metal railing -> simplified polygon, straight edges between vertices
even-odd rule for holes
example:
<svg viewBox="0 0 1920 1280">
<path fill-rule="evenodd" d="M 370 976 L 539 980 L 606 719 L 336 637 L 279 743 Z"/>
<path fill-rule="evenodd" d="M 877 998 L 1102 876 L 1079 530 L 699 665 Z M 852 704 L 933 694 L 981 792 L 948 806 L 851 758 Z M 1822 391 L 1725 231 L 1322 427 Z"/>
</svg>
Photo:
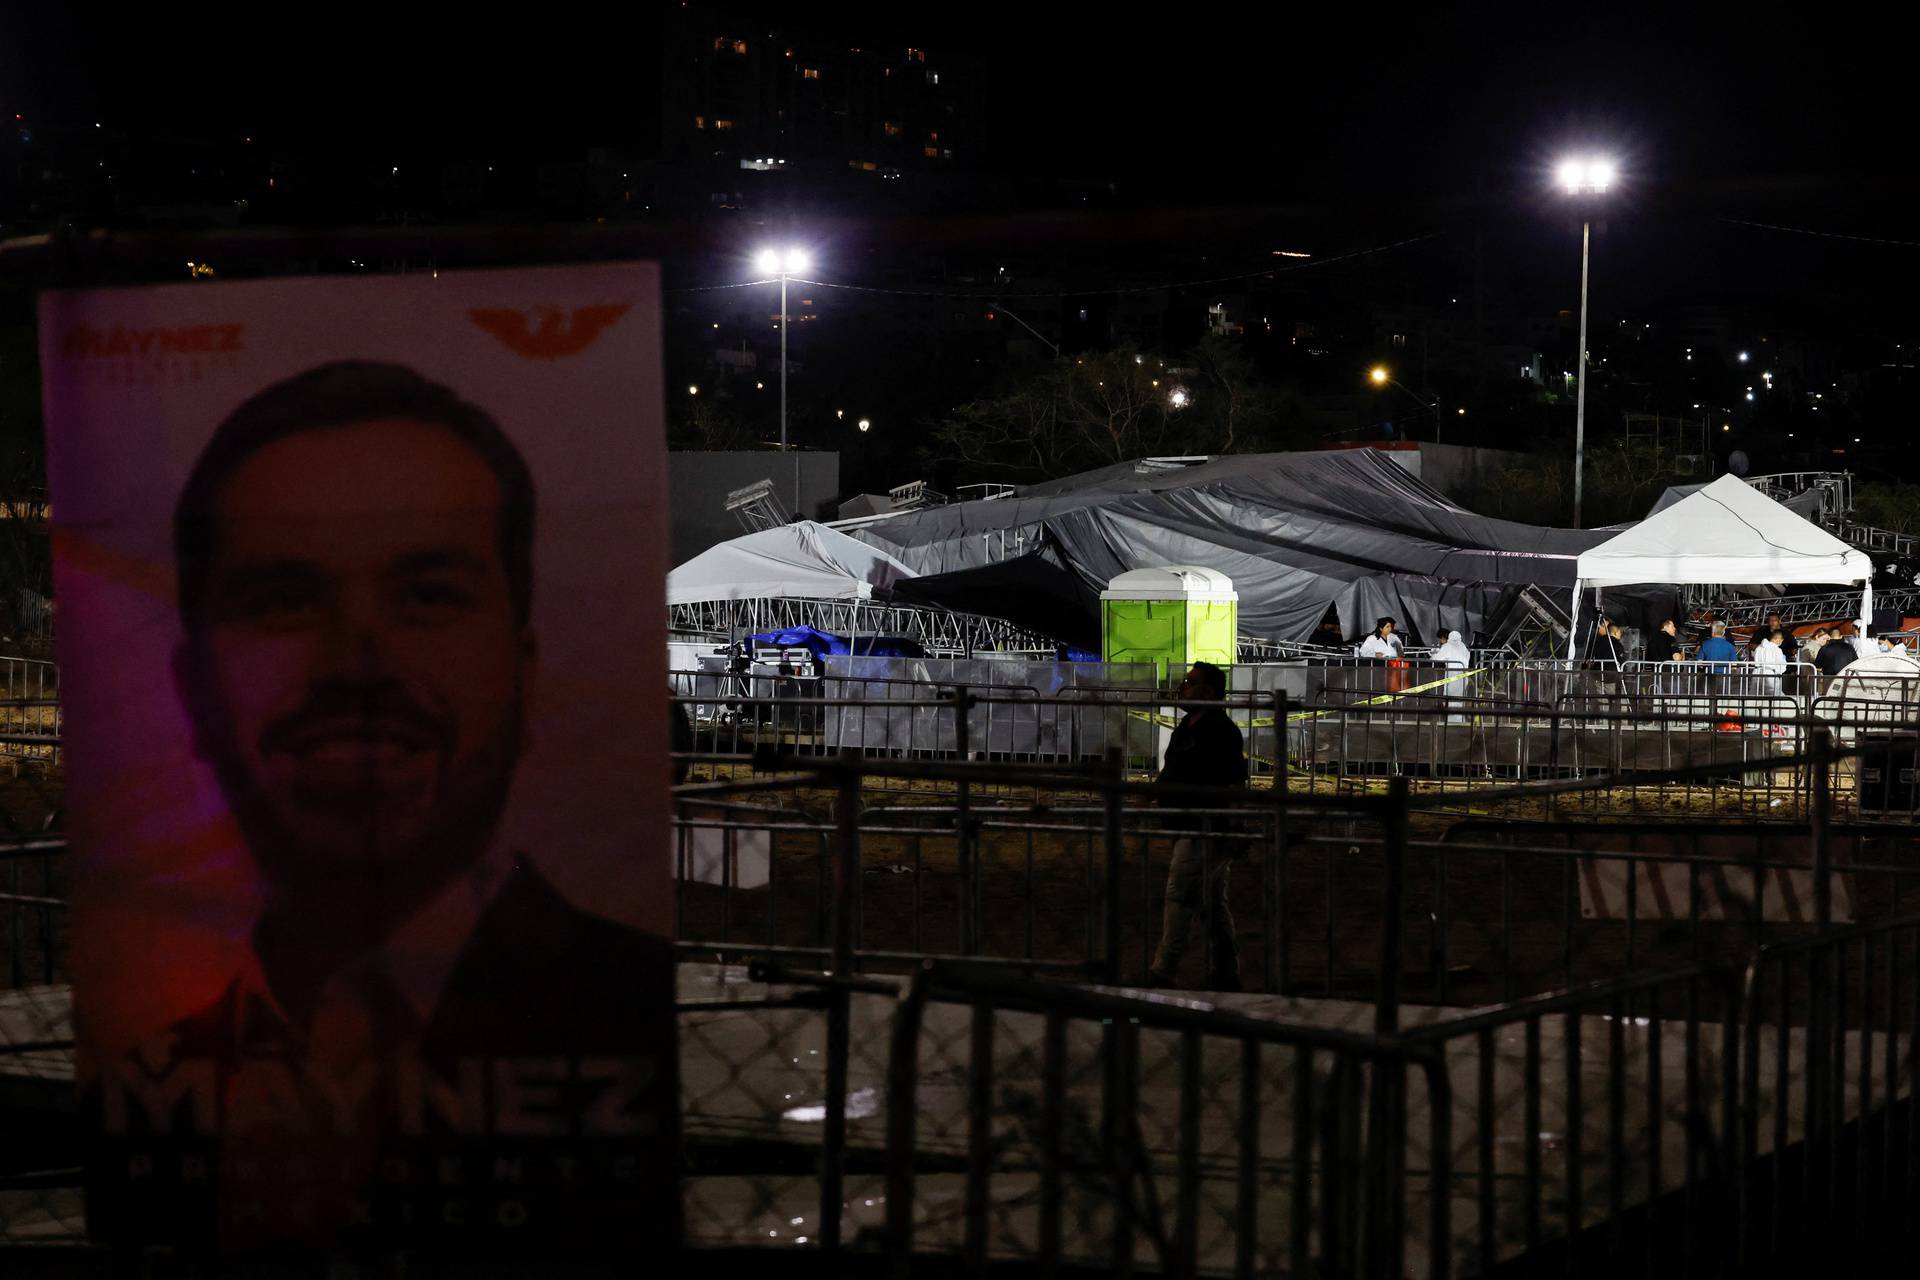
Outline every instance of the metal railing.
<svg viewBox="0 0 1920 1280">
<path fill-rule="evenodd" d="M 1738 1244 L 1747 1260 L 1817 1253 L 1835 1238 L 1870 1236 L 1907 1210 L 1920 1183 L 1920 1096 L 1914 1077 L 1920 1051 L 1920 915 L 1911 915 L 1759 949 L 1744 969 L 1741 1116 L 1750 1163 L 1741 1187 Z"/>
<path fill-rule="evenodd" d="M 62 727 L 58 667 L 51 661 L 19 657 L 0 657 L 0 754 L 47 760 L 57 760 Z"/>
<path fill-rule="evenodd" d="M 1449 1084 L 1438 1053 L 1375 1036 L 1276 1021 L 1188 1002 L 1036 983 L 949 966 L 929 966 L 915 973 L 896 1015 L 889 1068 L 886 1248 L 897 1276 L 909 1276 L 922 1253 L 958 1253 L 974 1276 L 1000 1260 L 1034 1261 L 1044 1272 L 1068 1263 L 1125 1274 L 1137 1267 L 1174 1275 L 1336 1274 L 1401 1276 L 1411 1238 L 1434 1276 L 1445 1276 L 1450 1224 L 1446 1198 L 1429 1196 L 1425 1223 L 1412 1222 L 1407 1166 L 1416 1122 L 1404 1099 L 1407 1075 L 1423 1079 L 1429 1104 L 1420 1141 L 1429 1186 L 1447 1186 Z M 947 1007 L 965 1016 L 965 1049 L 930 1074 L 922 1047 L 940 1040 L 933 1016 Z M 937 1157 L 944 1150 L 962 1158 L 959 1171 Z"/>
<path fill-rule="evenodd" d="M 66 911 L 65 838 L 53 835 L 0 842 L 0 962 L 0 990 L 55 982 L 65 974 Z"/>
<path fill-rule="evenodd" d="M 794 824 L 793 838 L 818 845 L 824 825 L 748 795 L 832 792 L 824 970 L 815 992 L 762 992 L 755 983 L 682 1011 L 683 1052 L 708 1065 L 688 1075 L 689 1201 L 700 1203 L 701 1243 L 747 1243 L 742 1231 L 805 1198 L 804 1226 L 779 1235 L 780 1248 L 874 1248 L 906 1262 L 949 1248 L 975 1271 L 1005 1257 L 1111 1267 L 1116 1257 L 1153 1258 L 1177 1273 L 1269 1271 L 1307 1258 L 1349 1273 L 1472 1270 L 1526 1251 L 1642 1255 L 1676 1239 L 1681 1253 L 1709 1264 L 1740 1241 L 1766 1248 L 1773 1196 L 1786 1216 L 1847 1212 L 1911 1188 L 1913 1036 L 1920 999 L 1920 916 L 1900 916 L 1813 938 L 1731 936 L 1749 959 L 1745 987 L 1727 985 L 1712 953 L 1667 972 L 1573 988 L 1447 1019 L 1404 1002 L 1424 939 L 1445 982 L 1458 956 L 1461 894 L 1422 885 L 1422 855 L 1569 866 L 1578 858 L 1655 862 L 1652 850 L 1539 850 L 1410 840 L 1404 778 L 1377 797 L 1248 796 L 1243 821 L 1267 804 L 1296 831 L 1351 815 L 1379 824 L 1377 876 L 1341 891 L 1370 922 L 1371 965 L 1350 940 L 1347 961 L 1371 977 L 1360 1028 L 1328 1028 L 1313 1019 L 1345 1002 L 1283 1004 L 1276 1016 L 1043 983 L 971 964 L 919 968 L 915 983 L 860 976 L 861 845 L 901 820 L 901 804 L 862 822 L 861 794 L 873 772 L 979 788 L 1015 772 L 1043 790 L 1099 796 L 1104 856 L 1124 843 L 1127 800 L 1157 795 L 1189 807 L 1156 816 L 1220 818 L 1218 795 L 1151 792 L 1116 771 L 786 755 L 764 779 L 681 787 L 680 802 L 711 809 L 694 827 Z M 1852 865 L 1886 830 L 1834 825 L 1826 734 L 1812 733 L 1813 805 L 1806 862 L 1676 850 L 1700 883 L 1738 868 L 1810 872 L 1815 929 L 1868 899 L 1858 885 L 1884 874 L 1906 894 L 1908 865 Z M 1099 956 L 1112 974 L 1121 912 L 1101 907 Z M 944 806 L 955 830 L 990 830 L 988 809 Z M 1767 877 L 1756 874 L 1748 928 L 1769 925 Z M 1336 838 L 1328 833 L 1272 846 L 1297 857 Z M 866 1238 L 845 1215 L 870 1200 Z M 740 1016 L 771 1028 L 739 1039 Z M 1433 863 L 1434 884 L 1452 884 L 1452 869 Z M 14 1055 L 54 1051 L 35 1041 Z"/>
<path fill-rule="evenodd" d="M 1598 982 L 1407 1030 L 1406 1043 L 1439 1049 L 1457 1083 L 1451 1094 L 1454 1118 L 1445 1128 L 1460 1135 L 1445 1196 L 1454 1208 L 1453 1263 L 1463 1273 L 1487 1274 L 1521 1253 L 1542 1266 L 1604 1263 L 1591 1271 L 1612 1274 L 1638 1262 L 1698 1275 L 1734 1215 L 1729 1178 L 1739 1167 L 1737 1096 L 1739 988 L 1726 969 L 1695 965 L 1666 972 Z"/>
</svg>

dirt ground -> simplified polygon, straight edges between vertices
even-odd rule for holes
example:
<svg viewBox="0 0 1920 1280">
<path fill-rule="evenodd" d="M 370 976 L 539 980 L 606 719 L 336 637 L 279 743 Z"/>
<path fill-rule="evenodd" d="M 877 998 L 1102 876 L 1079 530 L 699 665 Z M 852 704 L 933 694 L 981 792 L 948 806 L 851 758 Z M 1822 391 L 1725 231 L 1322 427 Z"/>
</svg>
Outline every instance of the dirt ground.
<svg viewBox="0 0 1920 1280">
<path fill-rule="evenodd" d="M 1400 968 L 1407 1000 L 1479 1004 L 1693 959 L 1739 961 L 1757 944 L 1801 936 L 1806 926 L 1719 920 L 1591 919 L 1581 914 L 1575 857 L 1446 851 L 1414 848 L 1407 859 Z M 1117 913 L 1121 977 L 1140 978 L 1160 932 L 1163 888 L 1173 839 L 1147 810 L 1128 808 L 1121 865 L 1109 872 L 1099 814 L 1090 796 L 1005 796 L 976 798 L 978 886 L 972 954 L 1100 970 L 1108 885 Z M 1268 824 L 1231 867 L 1229 901 L 1246 986 L 1308 995 L 1371 996 L 1382 959 L 1385 880 L 1380 825 L 1370 817 L 1302 812 L 1289 817 L 1284 849 Z M 854 933 L 862 951 L 955 954 L 963 951 L 962 884 L 949 795 L 924 788 L 866 795 Z M 809 829 L 774 832 L 769 886 L 747 890 L 682 883 L 678 900 L 681 938 L 794 947 L 824 947 L 830 938 L 832 794 L 803 790 L 781 798 L 789 822 Z M 1409 820 L 1412 841 L 1438 841 L 1455 825 L 1548 820 L 1548 802 L 1452 805 L 1429 793 Z M 1920 845 L 1910 833 L 1882 840 L 1875 862 L 1895 858 L 1915 873 L 1874 879 L 1858 890 L 1864 916 L 1920 910 Z M 1654 806 L 1643 791 L 1638 821 L 1712 819 L 1780 817 L 1782 808 L 1697 792 Z M 1604 813 L 1581 815 L 1562 797 L 1552 805 L 1552 821 L 1623 826 L 1621 848 L 1631 848 L 1628 816 Z M 1199 930 L 1182 975 L 1197 983 L 1203 963 Z M 876 970 L 903 967 L 883 955 L 868 962 Z"/>
<path fill-rule="evenodd" d="M 960 864 L 949 788 L 899 785 L 866 789 L 853 931 L 870 969 L 902 970 L 909 954 L 971 954 L 1102 974 L 1106 903 L 1114 905 L 1121 977 L 1139 978 L 1160 932 L 1167 865 L 1175 835 L 1142 805 L 1129 803 L 1120 865 L 1110 872 L 1096 797 L 1004 788 L 973 796 L 977 888 L 963 922 Z M 1406 999 L 1475 1004 L 1689 959 L 1740 958 L 1757 942 L 1793 937 L 1800 926 L 1719 921 L 1590 919 L 1582 916 L 1571 857 L 1422 849 L 1457 825 L 1550 820 L 1592 826 L 1631 822 L 1620 796 L 1459 804 L 1443 792 L 1415 788 L 1402 914 L 1401 976 Z M 1288 816 L 1283 847 L 1270 816 L 1251 821 L 1227 876 L 1242 978 L 1250 989 L 1365 998 L 1372 993 L 1382 954 L 1385 883 L 1380 825 L 1373 817 L 1302 808 Z M 825 948 L 831 939 L 833 791 L 813 788 L 734 797 L 777 809 L 769 883 L 751 890 L 680 881 L 676 894 L 677 937 L 717 945 Z M 0 980 L 14 983 L 64 975 L 65 912 L 5 899 L 66 896 L 61 858 L 0 856 Z M 17 839 L 60 826 L 61 776 L 58 767 L 31 763 L 0 774 L 0 837 Z M 1867 917 L 1920 911 L 1920 836 L 1888 834 L 1873 859 L 1915 871 L 1865 880 L 1857 894 Z M 1725 826 L 1729 817 L 1780 819 L 1786 806 L 1704 792 L 1631 796 L 1640 821 L 1708 818 L 1703 827 Z M 1206 958 L 1198 929 L 1182 976 L 1197 983 Z M 1327 796 L 1327 780 L 1294 778 L 1292 794 Z M 1385 792 L 1382 782 L 1352 788 L 1359 799 Z"/>
</svg>

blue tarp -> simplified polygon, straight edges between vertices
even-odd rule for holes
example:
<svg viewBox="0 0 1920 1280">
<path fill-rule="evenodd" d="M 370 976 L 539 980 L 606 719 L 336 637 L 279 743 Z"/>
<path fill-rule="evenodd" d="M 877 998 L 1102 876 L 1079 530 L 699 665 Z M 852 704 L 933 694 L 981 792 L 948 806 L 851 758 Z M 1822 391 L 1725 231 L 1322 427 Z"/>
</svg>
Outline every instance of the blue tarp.
<svg viewBox="0 0 1920 1280">
<path fill-rule="evenodd" d="M 863 635 L 847 638 L 803 626 L 784 630 L 751 635 L 750 640 L 756 647 L 807 648 L 818 659 L 828 655 L 844 655 L 917 658 L 926 656 L 918 642 L 908 637 L 883 635 Z"/>
</svg>

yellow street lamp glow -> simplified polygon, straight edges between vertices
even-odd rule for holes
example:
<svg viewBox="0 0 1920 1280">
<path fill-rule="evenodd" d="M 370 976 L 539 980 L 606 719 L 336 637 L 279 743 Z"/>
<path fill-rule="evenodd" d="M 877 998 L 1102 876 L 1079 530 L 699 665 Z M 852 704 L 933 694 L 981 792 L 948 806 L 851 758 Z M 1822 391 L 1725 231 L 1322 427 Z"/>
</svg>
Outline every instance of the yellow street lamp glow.
<svg viewBox="0 0 1920 1280">
<path fill-rule="evenodd" d="M 864 433 L 869 431 L 872 425 L 870 419 L 864 417 L 858 420 L 857 425 L 858 430 Z"/>
<path fill-rule="evenodd" d="M 1376 366 L 1370 370 L 1369 377 L 1376 385 L 1383 385 L 1387 382 L 1389 375 L 1387 370 L 1380 366 Z"/>
</svg>

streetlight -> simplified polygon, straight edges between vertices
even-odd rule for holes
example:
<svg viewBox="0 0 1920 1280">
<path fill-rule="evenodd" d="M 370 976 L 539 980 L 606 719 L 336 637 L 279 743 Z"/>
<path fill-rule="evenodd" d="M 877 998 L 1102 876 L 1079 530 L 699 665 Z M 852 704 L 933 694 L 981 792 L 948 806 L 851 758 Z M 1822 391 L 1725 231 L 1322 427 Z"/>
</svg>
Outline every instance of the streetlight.
<svg viewBox="0 0 1920 1280">
<path fill-rule="evenodd" d="M 1574 525 L 1579 528 L 1582 524 L 1585 395 L 1588 379 L 1587 329 L 1590 244 L 1590 218 L 1583 217 L 1578 379 L 1576 398 L 1576 452 L 1574 498 Z M 1562 161 L 1556 172 L 1558 183 L 1570 197 L 1596 197 L 1606 194 L 1616 179 L 1616 167 L 1610 159 L 1589 157 Z"/>
<path fill-rule="evenodd" d="M 872 425 L 870 418 L 862 417 L 857 421 L 857 429 L 863 433 L 870 431 Z"/>
<path fill-rule="evenodd" d="M 1392 377 L 1384 366 L 1375 366 L 1369 370 L 1369 377 L 1375 386 L 1392 385 L 1405 393 L 1423 408 L 1433 412 L 1435 419 L 1435 444 L 1440 442 L 1442 416 L 1437 397 L 1431 404 Z M 1464 416 L 1465 409 L 1459 411 Z"/>
<path fill-rule="evenodd" d="M 788 447 L 787 406 L 787 335 L 789 318 L 787 298 L 788 279 L 811 269 L 810 255 L 800 247 L 789 247 L 783 250 L 768 248 L 762 250 L 755 256 L 755 266 L 762 275 L 768 277 L 778 276 L 780 283 L 780 318 L 778 327 L 780 334 L 780 448 L 784 453 Z M 794 470 L 794 507 L 796 516 L 801 514 L 800 479 L 799 463 L 796 456 Z"/>
</svg>

